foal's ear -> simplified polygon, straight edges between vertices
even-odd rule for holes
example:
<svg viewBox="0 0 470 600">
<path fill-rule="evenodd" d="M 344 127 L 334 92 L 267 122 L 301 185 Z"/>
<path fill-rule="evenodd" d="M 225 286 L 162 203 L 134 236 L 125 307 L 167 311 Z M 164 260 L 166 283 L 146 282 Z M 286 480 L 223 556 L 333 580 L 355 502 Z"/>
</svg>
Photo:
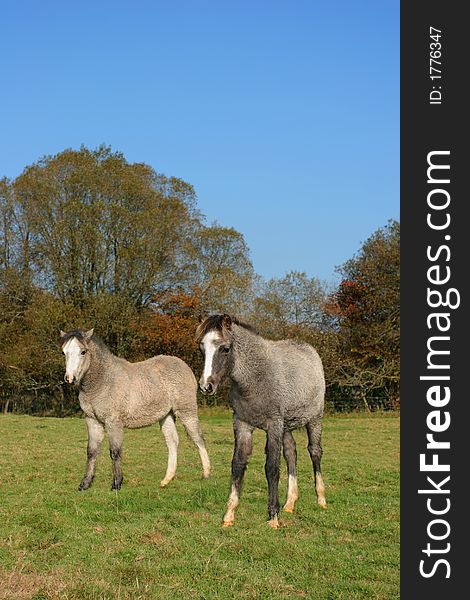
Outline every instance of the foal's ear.
<svg viewBox="0 0 470 600">
<path fill-rule="evenodd" d="M 226 329 L 230 330 L 232 325 L 232 321 L 231 317 L 227 314 L 224 314 L 222 318 L 222 321 L 223 325 Z"/>
<path fill-rule="evenodd" d="M 67 333 L 62 330 L 60 330 L 60 338 L 63 338 L 66 334 Z"/>
<path fill-rule="evenodd" d="M 94 331 L 94 328 L 93 328 L 86 332 L 85 332 L 84 336 L 87 341 L 90 340 L 93 335 Z"/>
</svg>

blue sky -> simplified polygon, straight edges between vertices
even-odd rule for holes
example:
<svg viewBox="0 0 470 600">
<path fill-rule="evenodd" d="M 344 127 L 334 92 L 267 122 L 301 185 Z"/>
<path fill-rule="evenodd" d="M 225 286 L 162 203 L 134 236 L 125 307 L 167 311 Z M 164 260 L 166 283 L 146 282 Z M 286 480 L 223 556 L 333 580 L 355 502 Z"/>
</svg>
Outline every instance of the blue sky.
<svg viewBox="0 0 470 600">
<path fill-rule="evenodd" d="M 163 174 L 177 176 L 195 185 L 199 206 L 209 221 L 237 228 L 245 235 L 256 272 L 266 277 L 280 277 L 293 268 L 331 282 L 335 267 L 351 257 L 370 234 L 392 218 L 399 218 L 399 1 L 315 1 L 240 0 L 110 1 L 2 1 L 2 29 L 0 44 L 2 91 L 0 95 L 0 176 L 14 177 L 39 157 L 83 144 L 91 148 L 103 143 L 123 152 L 129 161 L 146 162 Z"/>
</svg>

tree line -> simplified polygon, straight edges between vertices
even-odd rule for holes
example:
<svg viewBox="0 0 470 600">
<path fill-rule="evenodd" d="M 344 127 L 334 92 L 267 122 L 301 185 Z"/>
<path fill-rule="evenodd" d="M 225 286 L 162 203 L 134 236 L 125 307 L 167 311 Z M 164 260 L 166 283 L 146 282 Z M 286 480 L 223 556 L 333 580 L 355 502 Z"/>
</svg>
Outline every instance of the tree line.
<svg viewBox="0 0 470 600">
<path fill-rule="evenodd" d="M 254 272 L 245 240 L 239 231 L 214 223 L 208 226 L 198 207 L 194 187 L 180 179 L 160 174 L 144 163 L 129 163 L 122 154 L 104 146 L 94 149 L 66 150 L 54 156 L 47 156 L 29 166 L 14 180 L 0 179 L 0 409 L 68 415 L 78 409 L 75 392 L 62 383 L 64 364 L 58 345 L 58 329 L 94 328 L 115 353 L 134 361 L 158 354 L 178 354 L 199 374 L 202 364 L 193 336 L 200 315 L 217 312 L 234 314 L 257 327 L 261 334 L 274 338 L 292 337 L 313 343 L 323 358 L 327 383 L 327 403 L 333 410 L 399 407 L 399 222 L 391 221 L 370 236 L 355 256 L 337 269 L 340 282 L 336 287 L 297 271 L 265 281 Z M 223 392 L 212 402 L 224 402 Z"/>
</svg>

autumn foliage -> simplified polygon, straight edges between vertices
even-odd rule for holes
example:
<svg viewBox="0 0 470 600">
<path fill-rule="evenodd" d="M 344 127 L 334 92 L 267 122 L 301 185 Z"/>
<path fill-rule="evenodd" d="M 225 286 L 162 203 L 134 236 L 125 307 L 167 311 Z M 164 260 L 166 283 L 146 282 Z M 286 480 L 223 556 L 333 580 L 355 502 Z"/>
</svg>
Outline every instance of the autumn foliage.
<svg viewBox="0 0 470 600">
<path fill-rule="evenodd" d="M 144 357 L 160 354 L 169 354 L 177 356 L 190 364 L 197 362 L 198 349 L 194 339 L 194 333 L 198 324 L 198 316 L 201 312 L 201 306 L 200 297 L 195 293 L 191 295 L 181 290 L 170 290 L 154 295 L 149 308 L 135 324 L 137 343 L 134 350 L 136 356 L 140 354 Z"/>
</svg>

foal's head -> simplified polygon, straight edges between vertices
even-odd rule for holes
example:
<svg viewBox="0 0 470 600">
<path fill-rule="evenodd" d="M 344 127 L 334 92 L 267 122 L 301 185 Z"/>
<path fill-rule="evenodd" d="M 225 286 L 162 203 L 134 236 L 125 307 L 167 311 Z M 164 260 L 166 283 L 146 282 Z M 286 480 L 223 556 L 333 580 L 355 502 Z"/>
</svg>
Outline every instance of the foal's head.
<svg viewBox="0 0 470 600">
<path fill-rule="evenodd" d="M 229 315 L 214 315 L 207 318 L 200 324 L 196 332 L 196 338 L 199 343 L 200 350 L 204 356 L 204 370 L 199 382 L 200 387 L 202 391 L 210 395 L 215 394 L 218 388 L 230 374 L 233 368 L 233 343 L 232 320 Z"/>
<path fill-rule="evenodd" d="M 93 329 L 86 332 L 81 330 L 74 330 L 67 333 L 60 330 L 62 351 L 65 356 L 66 366 L 66 371 L 63 379 L 68 383 L 79 383 L 84 375 L 89 370 L 90 362 L 89 342 L 93 334 Z"/>
</svg>

